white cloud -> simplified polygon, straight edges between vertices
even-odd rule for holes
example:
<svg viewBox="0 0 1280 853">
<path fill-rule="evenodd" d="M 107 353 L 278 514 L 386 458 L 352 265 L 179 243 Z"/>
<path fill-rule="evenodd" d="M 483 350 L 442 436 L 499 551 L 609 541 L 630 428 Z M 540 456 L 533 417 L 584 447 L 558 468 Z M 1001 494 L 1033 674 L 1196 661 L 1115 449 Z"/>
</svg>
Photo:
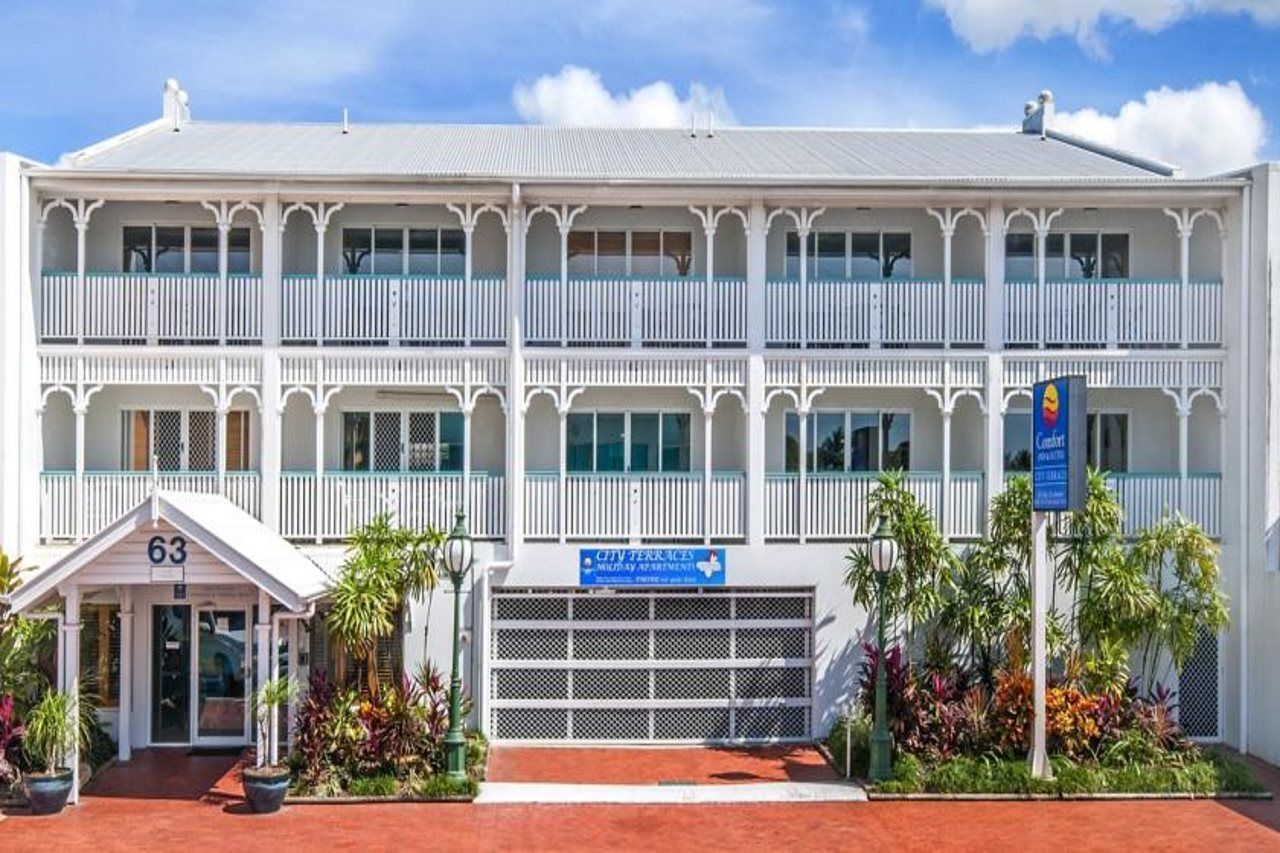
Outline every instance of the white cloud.
<svg viewBox="0 0 1280 853">
<path fill-rule="evenodd" d="M 1024 37 L 1032 37 L 1042 40 L 1061 35 L 1074 37 L 1085 49 L 1096 54 L 1105 54 L 1105 46 L 1098 31 L 1102 23 L 1127 23 L 1147 32 L 1157 32 L 1185 18 L 1201 13 L 1246 14 L 1263 23 L 1280 23 L 1280 0 L 1054 0 L 1048 3 L 1037 0 L 926 0 L 947 15 L 954 31 L 975 50 L 985 52 L 1005 47 Z"/>
<path fill-rule="evenodd" d="M 1067 133 L 1156 158 L 1182 167 L 1186 175 L 1199 176 L 1213 174 L 1259 162 L 1266 134 L 1266 128 L 1262 113 L 1236 81 L 1226 83 L 1206 82 L 1193 89 L 1177 90 L 1165 87 L 1147 92 L 1142 99 L 1125 102 L 1114 115 L 1088 108 L 1073 112 L 1058 112 L 1051 126 Z"/>
<path fill-rule="evenodd" d="M 605 87 L 599 74 L 590 69 L 566 64 L 556 75 L 545 75 L 530 83 L 517 83 L 512 96 L 516 111 L 523 120 L 540 124 L 587 126 L 687 127 L 695 116 L 701 122 L 710 113 L 720 125 L 737 121 L 721 89 L 710 89 L 696 82 L 690 85 L 687 97 L 682 99 L 669 82 L 660 80 L 626 92 L 612 93 Z"/>
</svg>

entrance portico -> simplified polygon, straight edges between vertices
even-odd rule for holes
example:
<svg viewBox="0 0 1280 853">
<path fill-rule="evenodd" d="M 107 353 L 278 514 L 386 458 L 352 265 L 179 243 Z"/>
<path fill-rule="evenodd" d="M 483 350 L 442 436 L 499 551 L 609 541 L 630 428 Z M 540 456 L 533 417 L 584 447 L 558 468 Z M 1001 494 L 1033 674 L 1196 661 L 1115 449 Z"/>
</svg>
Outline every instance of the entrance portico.
<svg viewBox="0 0 1280 853">
<path fill-rule="evenodd" d="M 282 666 L 293 679 L 302 676 L 298 622 L 313 615 L 315 601 L 327 591 L 330 579 L 318 566 L 261 523 L 222 496 L 155 490 L 152 496 L 55 563 L 35 573 L 13 594 L 10 604 L 16 613 L 42 613 L 58 622 L 58 688 L 78 696 L 81 689 L 82 612 L 96 605 L 100 665 L 94 690 L 115 700 L 115 709 L 103 708 L 99 715 L 117 737 L 119 760 L 128 761 L 135 746 L 240 746 L 253 740 L 251 697 L 259 685 L 280 675 Z M 266 741 L 256 743 L 258 755 L 274 761 L 280 751 L 279 719 L 273 721 Z M 106 621 L 118 613 L 118 635 L 112 638 Z M 78 753 L 71 764 L 78 776 Z"/>
</svg>

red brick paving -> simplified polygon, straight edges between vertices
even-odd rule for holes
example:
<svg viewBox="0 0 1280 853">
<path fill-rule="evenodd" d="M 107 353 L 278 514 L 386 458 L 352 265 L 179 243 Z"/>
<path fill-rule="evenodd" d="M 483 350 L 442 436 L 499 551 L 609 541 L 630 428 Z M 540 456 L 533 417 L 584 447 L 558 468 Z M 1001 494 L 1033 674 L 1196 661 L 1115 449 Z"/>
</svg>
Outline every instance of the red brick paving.
<svg viewBox="0 0 1280 853">
<path fill-rule="evenodd" d="M 125 849 L 280 851 L 445 849 L 450 850 L 730 850 L 1016 850 L 1280 850 L 1280 807 L 1274 802 L 1152 801 L 1104 802 L 891 802 L 742 805 L 618 806 L 500 806 L 405 804 L 333 806 L 288 806 L 277 815 L 250 815 L 238 800 L 216 803 L 206 792 L 226 789 L 234 777 L 235 758 L 182 760 L 182 755 L 143 753 L 129 765 L 106 772 L 79 805 L 56 817 L 6 816 L 0 823 L 0 851 L 103 851 Z M 129 785 L 160 767 L 166 776 L 136 791 L 154 796 L 132 796 Z"/>
<path fill-rule="evenodd" d="M 663 782 L 679 782 L 695 784 L 735 784 L 759 782 L 813 782 L 836 781 L 838 777 L 815 748 L 806 745 L 747 748 L 577 748 L 493 747 L 487 776 L 491 781 L 590 784 L 657 784 Z"/>
</svg>

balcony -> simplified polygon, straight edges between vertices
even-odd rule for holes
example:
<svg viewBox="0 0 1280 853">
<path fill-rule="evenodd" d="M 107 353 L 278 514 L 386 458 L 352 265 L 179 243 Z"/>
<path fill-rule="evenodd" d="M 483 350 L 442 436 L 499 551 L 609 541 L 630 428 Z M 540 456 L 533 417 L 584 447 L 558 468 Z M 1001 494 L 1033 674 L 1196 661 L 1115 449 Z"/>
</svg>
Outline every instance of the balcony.
<svg viewBox="0 0 1280 853">
<path fill-rule="evenodd" d="M 1219 346 L 1222 342 L 1221 285 L 1219 281 L 1192 281 L 1187 284 L 1185 307 L 1180 280 L 1087 279 L 1046 281 L 1043 288 L 1043 306 L 1038 302 L 1036 281 L 1010 281 L 1005 284 L 1005 343 L 1010 346 L 1031 346 L 1109 348 L 1166 347 L 1185 345 L 1192 347 Z"/>
<path fill-rule="evenodd" d="M 786 279 L 767 282 L 767 343 L 772 346 L 844 347 L 851 345 L 940 347 L 945 345 L 978 346 L 985 342 L 984 305 L 985 284 L 977 280 L 952 280 L 949 293 L 942 280 L 901 279 L 878 281 L 843 279 L 801 281 Z"/>
<path fill-rule="evenodd" d="M 461 473 L 410 472 L 406 473 L 325 472 L 318 477 L 313 471 L 287 471 L 281 473 L 281 533 L 288 539 L 322 541 L 344 541 L 353 529 L 367 523 L 380 513 L 391 512 L 400 523 L 416 528 L 432 525 L 445 531 L 451 528 L 456 510 L 464 506 L 464 479 Z M 479 539 L 502 539 L 505 534 L 505 477 L 474 470 L 471 475 L 468 526 L 472 535 Z"/>
<path fill-rule="evenodd" d="M 867 507 L 870 495 L 877 483 L 876 473 L 807 473 L 802 493 L 800 478 L 797 473 L 770 473 L 765 476 L 765 539 L 770 540 L 846 540 L 868 536 L 870 531 Z M 982 535 L 986 510 L 983 474 L 976 472 L 955 472 L 951 475 L 948 535 L 954 538 L 975 538 Z M 940 472 L 913 472 L 906 473 L 906 486 L 929 510 L 942 528 L 943 505 L 943 481 Z"/>
<path fill-rule="evenodd" d="M 75 540 L 80 533 L 88 534 L 105 528 L 136 507 L 150 495 L 152 476 L 149 472 L 87 471 L 83 474 L 84 504 L 84 520 L 77 531 L 75 487 L 76 475 L 68 471 L 46 471 L 40 475 L 40 534 L 43 541 Z M 226 472 L 223 495 L 254 517 L 260 517 L 260 473 L 252 472 Z M 163 489 L 214 494 L 218 492 L 218 475 L 213 472 L 163 472 L 158 475 L 158 485 Z"/>
<path fill-rule="evenodd" d="M 130 343 L 168 344 L 255 343 L 262 339 L 262 280 L 258 275 L 229 275 L 224 286 L 216 274 L 148 274 L 107 272 L 86 274 L 82 310 L 78 310 L 77 277 L 74 272 L 48 272 L 42 275 L 39 299 L 39 326 L 41 339 L 46 342 Z"/>
<path fill-rule="evenodd" d="M 526 341 L 533 346 L 745 346 L 747 335 L 747 288 L 745 280 L 737 278 L 716 278 L 709 284 L 705 278 L 667 277 L 644 278 L 622 277 L 569 278 L 565 283 L 558 278 L 540 277 L 527 279 L 525 293 Z"/>
<path fill-rule="evenodd" d="M 558 472 L 529 472 L 526 476 L 526 535 L 530 540 L 649 541 L 741 540 L 745 538 L 745 476 L 740 472 L 713 472 L 708 496 L 704 492 L 703 473 L 572 473 L 564 475 L 563 500 Z"/>
<path fill-rule="evenodd" d="M 1108 485 L 1116 494 L 1125 510 L 1125 532 L 1132 535 L 1140 528 L 1152 525 L 1173 510 L 1179 508 L 1180 479 L 1177 474 L 1155 473 L 1108 474 Z M 1221 538 L 1221 475 L 1216 473 L 1195 473 L 1188 476 L 1185 496 L 1180 508 L 1183 515 L 1199 524 L 1210 538 Z"/>
<path fill-rule="evenodd" d="M 326 275 L 322 294 L 313 275 L 285 275 L 282 285 L 282 340 L 286 343 L 433 345 L 500 344 L 506 341 L 507 285 L 504 276 L 473 276 L 469 290 L 463 276 Z"/>
</svg>

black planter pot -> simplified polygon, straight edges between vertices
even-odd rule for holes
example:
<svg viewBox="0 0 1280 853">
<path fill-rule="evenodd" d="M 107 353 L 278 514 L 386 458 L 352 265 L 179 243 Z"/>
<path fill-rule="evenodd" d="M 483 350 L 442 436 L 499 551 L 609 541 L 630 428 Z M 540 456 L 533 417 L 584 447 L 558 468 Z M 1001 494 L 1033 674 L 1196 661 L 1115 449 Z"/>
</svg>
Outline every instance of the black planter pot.
<svg viewBox="0 0 1280 853">
<path fill-rule="evenodd" d="M 243 773 L 243 786 L 246 802 L 255 813 L 265 814 L 275 812 L 279 810 L 287 794 L 290 782 L 290 774 L 287 768 L 277 767 L 264 767 L 260 768 L 244 768 Z"/>
<path fill-rule="evenodd" d="M 31 813 L 35 815 L 50 815 L 59 813 L 66 806 L 73 784 L 73 775 L 71 769 L 61 769 L 54 774 L 42 773 L 28 774 L 24 776 L 23 782 Z"/>
</svg>

